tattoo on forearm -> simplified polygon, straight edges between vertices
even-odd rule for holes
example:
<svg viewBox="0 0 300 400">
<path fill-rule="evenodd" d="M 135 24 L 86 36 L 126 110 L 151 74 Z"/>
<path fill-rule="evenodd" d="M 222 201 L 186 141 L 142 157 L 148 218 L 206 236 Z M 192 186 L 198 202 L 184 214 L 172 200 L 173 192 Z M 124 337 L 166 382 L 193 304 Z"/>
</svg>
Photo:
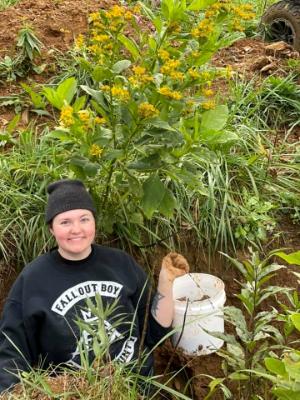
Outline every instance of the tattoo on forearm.
<svg viewBox="0 0 300 400">
<path fill-rule="evenodd" d="M 160 293 L 161 292 L 156 292 L 155 296 L 154 296 L 151 309 L 152 315 L 156 317 L 157 315 L 158 305 L 160 300 L 164 298 L 165 296 Z"/>
</svg>

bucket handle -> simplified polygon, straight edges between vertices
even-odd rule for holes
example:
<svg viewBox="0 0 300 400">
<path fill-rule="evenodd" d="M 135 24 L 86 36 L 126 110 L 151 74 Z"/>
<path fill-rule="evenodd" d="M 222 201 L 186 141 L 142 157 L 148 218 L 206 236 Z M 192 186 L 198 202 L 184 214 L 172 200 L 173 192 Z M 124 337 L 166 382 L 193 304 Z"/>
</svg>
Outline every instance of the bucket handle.
<svg viewBox="0 0 300 400">
<path fill-rule="evenodd" d="M 178 339 L 174 347 L 174 351 L 168 362 L 168 363 L 164 371 L 163 375 L 166 375 L 174 358 L 176 351 L 177 348 L 182 337 L 184 331 L 186 319 L 189 302 L 189 299 L 187 299 L 186 306 L 183 318 L 183 323 L 182 325 L 180 334 Z"/>
</svg>

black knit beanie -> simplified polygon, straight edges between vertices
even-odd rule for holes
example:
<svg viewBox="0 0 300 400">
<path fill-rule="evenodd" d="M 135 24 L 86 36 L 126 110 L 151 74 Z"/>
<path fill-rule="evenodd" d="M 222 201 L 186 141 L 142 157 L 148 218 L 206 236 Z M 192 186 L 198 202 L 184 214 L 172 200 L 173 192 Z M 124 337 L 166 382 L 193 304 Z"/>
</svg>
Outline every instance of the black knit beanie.
<svg viewBox="0 0 300 400">
<path fill-rule="evenodd" d="M 49 224 L 53 219 L 56 215 L 70 210 L 77 209 L 83 209 L 90 210 L 96 216 L 96 210 L 91 196 L 86 189 L 83 183 L 79 180 L 72 180 L 66 179 L 64 180 L 60 180 L 50 184 L 47 189 L 48 195 L 49 193 L 48 201 L 45 212 L 46 223 Z"/>
</svg>

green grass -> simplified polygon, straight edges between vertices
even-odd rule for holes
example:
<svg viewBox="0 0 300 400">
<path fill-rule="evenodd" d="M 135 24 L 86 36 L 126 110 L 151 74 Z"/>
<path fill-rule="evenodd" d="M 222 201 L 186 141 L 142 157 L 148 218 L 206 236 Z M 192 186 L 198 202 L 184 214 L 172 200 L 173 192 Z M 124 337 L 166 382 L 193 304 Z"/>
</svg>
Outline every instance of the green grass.
<svg viewBox="0 0 300 400">
<path fill-rule="evenodd" d="M 0 0 L 0 11 L 2 11 L 18 3 L 21 0 Z"/>
<path fill-rule="evenodd" d="M 29 129 L 21 133 L 16 144 L 11 150 L 0 153 L 0 166 L 1 170 L 0 183 L 1 188 L 0 199 L 1 208 L 0 213 L 0 252 L 7 263 L 23 265 L 46 249 L 49 243 L 49 234 L 44 222 L 45 187 L 49 181 L 56 180 L 62 173 L 63 169 L 62 156 L 59 148 L 50 148 L 46 136 L 39 136 Z"/>
</svg>

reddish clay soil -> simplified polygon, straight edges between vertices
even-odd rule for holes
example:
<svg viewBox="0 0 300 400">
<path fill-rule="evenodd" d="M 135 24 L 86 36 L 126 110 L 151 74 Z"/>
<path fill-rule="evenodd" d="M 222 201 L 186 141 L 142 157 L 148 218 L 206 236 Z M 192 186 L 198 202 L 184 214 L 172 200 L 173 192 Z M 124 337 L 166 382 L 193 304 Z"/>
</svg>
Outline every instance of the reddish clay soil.
<svg viewBox="0 0 300 400">
<path fill-rule="evenodd" d="M 0 56 L 14 51 L 14 45 L 17 33 L 22 26 L 29 25 L 33 28 L 37 36 L 44 45 L 44 51 L 47 52 L 52 49 L 57 49 L 61 51 L 66 51 L 73 42 L 74 38 L 80 33 L 86 31 L 87 27 L 87 17 L 89 13 L 97 11 L 100 8 L 106 8 L 114 2 L 109 0 L 87 0 L 83 1 L 77 0 L 68 1 L 58 0 L 24 0 L 14 6 L 7 9 L 1 12 L 0 27 Z"/>
<path fill-rule="evenodd" d="M 15 41 L 18 30 L 26 23 L 32 26 L 37 36 L 44 45 L 41 59 L 41 63 L 51 61 L 51 54 L 54 49 L 65 53 L 72 45 L 75 37 L 80 33 L 87 32 L 87 14 L 101 8 L 106 8 L 114 2 L 107 0 L 87 0 L 83 2 L 78 0 L 67 1 L 55 0 L 25 0 L 14 6 L 0 13 L 0 58 L 15 53 Z M 213 62 L 215 66 L 223 66 L 230 65 L 236 73 L 250 78 L 254 75 L 264 77 L 276 71 L 276 74 L 286 74 L 286 64 L 288 59 L 295 58 L 300 55 L 288 46 L 283 44 L 270 46 L 258 39 L 244 39 L 237 42 L 230 47 L 222 50 L 214 57 Z M 208 391 L 207 387 L 209 380 L 203 374 L 219 377 L 223 377 L 221 366 L 221 358 L 214 354 L 200 357 L 187 357 L 178 350 L 176 352 L 169 341 L 156 351 L 156 372 L 164 374 L 185 367 L 169 385 L 181 392 L 189 379 L 193 378 L 191 398 L 201 400 Z M 239 284 L 234 280 L 239 278 L 237 271 L 228 266 L 217 256 L 209 262 L 207 257 L 189 237 L 178 243 L 178 249 L 190 262 L 192 272 L 208 272 L 220 277 L 225 282 L 227 299 L 226 304 L 240 306 L 234 294 L 239 293 Z M 267 245 L 266 250 L 283 246 L 296 250 L 300 248 L 300 241 L 299 228 L 288 221 L 283 221 L 281 226 L 283 233 L 276 242 L 272 241 Z M 11 267 L 0 264 L 0 311 L 9 289 L 17 274 Z M 158 270 L 162 257 L 168 252 L 163 247 L 155 246 L 148 263 Z M 288 269 L 279 273 L 275 283 L 291 287 L 295 286 L 295 279 Z M 0 86 L 0 96 L 21 92 L 17 82 L 9 85 L 5 83 Z M 0 107 L 0 129 L 9 119 L 14 111 Z M 218 88 L 221 92 L 226 92 L 226 86 L 221 82 Z M 38 77 L 33 76 L 41 81 L 48 79 L 49 75 Z M 213 399 L 223 399 L 221 393 L 214 395 Z M 299 130 L 295 129 L 295 140 L 299 140 Z M 35 397 L 41 400 L 43 397 Z"/>
</svg>

